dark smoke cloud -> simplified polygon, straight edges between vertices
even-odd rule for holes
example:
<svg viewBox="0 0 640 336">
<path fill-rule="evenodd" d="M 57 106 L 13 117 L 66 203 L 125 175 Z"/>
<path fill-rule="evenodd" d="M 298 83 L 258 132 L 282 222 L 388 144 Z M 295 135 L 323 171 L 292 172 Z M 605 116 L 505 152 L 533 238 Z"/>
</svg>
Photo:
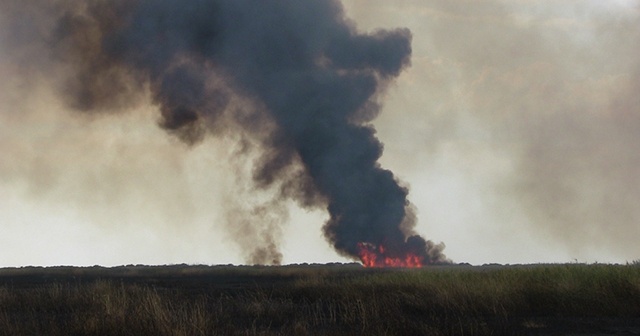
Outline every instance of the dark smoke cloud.
<svg viewBox="0 0 640 336">
<path fill-rule="evenodd" d="M 260 237 L 260 242 L 247 259 L 255 263 L 280 263 L 276 233 L 282 214 L 267 219 L 266 209 L 280 214 L 282 207 L 277 200 L 293 199 L 306 208 L 326 207 L 331 217 L 323 229 L 327 238 L 341 254 L 357 259 L 359 242 L 385 245 L 401 254 L 409 250 L 422 254 L 428 263 L 446 261 L 441 248 L 413 233 L 415 222 L 407 197 L 408 189 L 400 185 L 391 171 L 381 168 L 378 161 L 384 149 L 370 123 L 378 114 L 380 93 L 408 65 L 411 53 L 411 35 L 408 29 L 382 30 L 367 34 L 359 33 L 345 17 L 340 3 L 336 1 L 188 1 L 23 1 L 1 0 L 4 43 L 11 48 L 16 61 L 24 62 L 21 67 L 53 81 L 70 107 L 90 114 L 127 110 L 148 93 L 160 112 L 159 125 L 188 144 L 197 144 L 208 133 L 223 136 L 231 134 L 247 145 L 259 147 L 262 153 L 253 170 L 254 186 L 263 190 L 277 188 L 276 202 L 263 202 L 234 223 L 239 236 Z M 258 218 L 265 220 L 264 231 L 249 229 Z M 26 50 L 36 51 L 35 56 L 22 57 Z"/>
</svg>

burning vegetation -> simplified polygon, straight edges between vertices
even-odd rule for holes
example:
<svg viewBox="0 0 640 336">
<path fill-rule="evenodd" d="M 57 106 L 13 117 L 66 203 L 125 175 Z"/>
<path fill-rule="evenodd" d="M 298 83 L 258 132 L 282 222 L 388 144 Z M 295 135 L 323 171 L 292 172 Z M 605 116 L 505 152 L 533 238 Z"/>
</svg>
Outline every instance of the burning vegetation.
<svg viewBox="0 0 640 336">
<path fill-rule="evenodd" d="M 424 266 L 424 258 L 412 252 L 408 252 L 404 255 L 396 256 L 388 254 L 388 250 L 383 245 L 377 246 L 367 243 L 359 243 L 358 246 L 360 250 L 359 255 L 364 267 L 396 267 L 419 268 Z"/>
<path fill-rule="evenodd" d="M 357 243 L 358 255 L 364 267 L 373 267 L 377 268 L 386 267 L 419 268 L 429 265 L 446 264 L 451 262 L 440 252 L 444 249 L 444 244 L 435 245 L 430 241 L 425 241 L 421 236 L 413 235 L 401 244 L 391 244 L 385 243 L 375 244 L 364 242 Z"/>
</svg>

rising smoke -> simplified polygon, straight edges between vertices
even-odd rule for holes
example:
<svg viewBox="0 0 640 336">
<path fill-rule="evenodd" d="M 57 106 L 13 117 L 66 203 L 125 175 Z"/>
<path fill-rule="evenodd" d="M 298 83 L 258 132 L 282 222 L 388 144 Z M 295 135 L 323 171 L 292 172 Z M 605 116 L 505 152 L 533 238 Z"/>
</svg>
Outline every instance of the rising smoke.
<svg viewBox="0 0 640 336">
<path fill-rule="evenodd" d="M 292 199 L 305 208 L 326 208 L 330 216 L 323 233 L 340 254 L 358 259 L 358 242 L 385 246 L 391 255 L 417 253 L 428 263 L 444 262 L 442 247 L 424 239 L 414 233 L 415 217 L 407 197 L 408 189 L 400 184 L 391 171 L 383 169 L 378 163 L 383 148 L 370 122 L 379 114 L 381 95 L 389 83 L 410 64 L 411 34 L 407 29 L 381 30 L 368 34 L 359 33 L 351 22 L 346 19 L 339 1 L 272 1 L 205 0 L 187 2 L 147 0 L 129 1 L 18 1 L 2 0 L 2 42 L 11 49 L 10 57 L 21 70 L 54 79 L 59 93 L 70 108 L 89 114 L 127 111 L 147 93 L 160 112 L 159 126 L 189 145 L 195 145 L 208 135 L 236 138 L 241 144 L 238 155 L 259 149 L 261 155 L 253 167 L 253 188 L 260 190 L 277 190 L 273 199 L 231 210 L 229 224 L 250 250 L 245 257 L 249 263 L 280 263 L 278 222 L 287 219 L 282 201 Z"/>
</svg>

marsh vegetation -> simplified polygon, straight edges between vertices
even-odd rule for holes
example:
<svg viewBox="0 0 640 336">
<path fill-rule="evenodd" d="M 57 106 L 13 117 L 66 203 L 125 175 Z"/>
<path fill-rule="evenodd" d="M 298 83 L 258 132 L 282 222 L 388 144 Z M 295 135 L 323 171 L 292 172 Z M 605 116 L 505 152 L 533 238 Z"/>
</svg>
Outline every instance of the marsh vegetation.
<svg viewBox="0 0 640 336">
<path fill-rule="evenodd" d="M 441 266 L 419 269 L 366 269 L 356 264 L 272 266 L 127 266 L 111 268 L 94 267 L 8 268 L 0 269 L 0 333 L 4 335 L 294 335 L 317 334 L 340 335 L 476 335 L 499 334 L 561 334 L 616 331 L 620 334 L 640 332 L 640 268 L 636 265 L 597 265 L 459 266 Z"/>
</svg>

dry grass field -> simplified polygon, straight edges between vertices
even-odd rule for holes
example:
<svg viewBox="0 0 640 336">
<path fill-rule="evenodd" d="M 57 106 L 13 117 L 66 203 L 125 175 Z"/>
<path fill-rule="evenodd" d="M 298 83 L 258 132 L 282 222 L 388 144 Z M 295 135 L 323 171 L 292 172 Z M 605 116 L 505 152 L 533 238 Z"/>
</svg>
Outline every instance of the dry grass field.
<svg viewBox="0 0 640 336">
<path fill-rule="evenodd" d="M 127 266 L 111 268 L 35 267 L 0 269 L 0 335 L 358 335 L 594 335 L 601 334 L 640 335 L 640 269 L 639 265 L 584 265 L 580 264 L 501 266 L 439 266 L 420 269 L 366 269 L 357 264 L 330 264 L 271 267 L 249 266 Z"/>
</svg>

